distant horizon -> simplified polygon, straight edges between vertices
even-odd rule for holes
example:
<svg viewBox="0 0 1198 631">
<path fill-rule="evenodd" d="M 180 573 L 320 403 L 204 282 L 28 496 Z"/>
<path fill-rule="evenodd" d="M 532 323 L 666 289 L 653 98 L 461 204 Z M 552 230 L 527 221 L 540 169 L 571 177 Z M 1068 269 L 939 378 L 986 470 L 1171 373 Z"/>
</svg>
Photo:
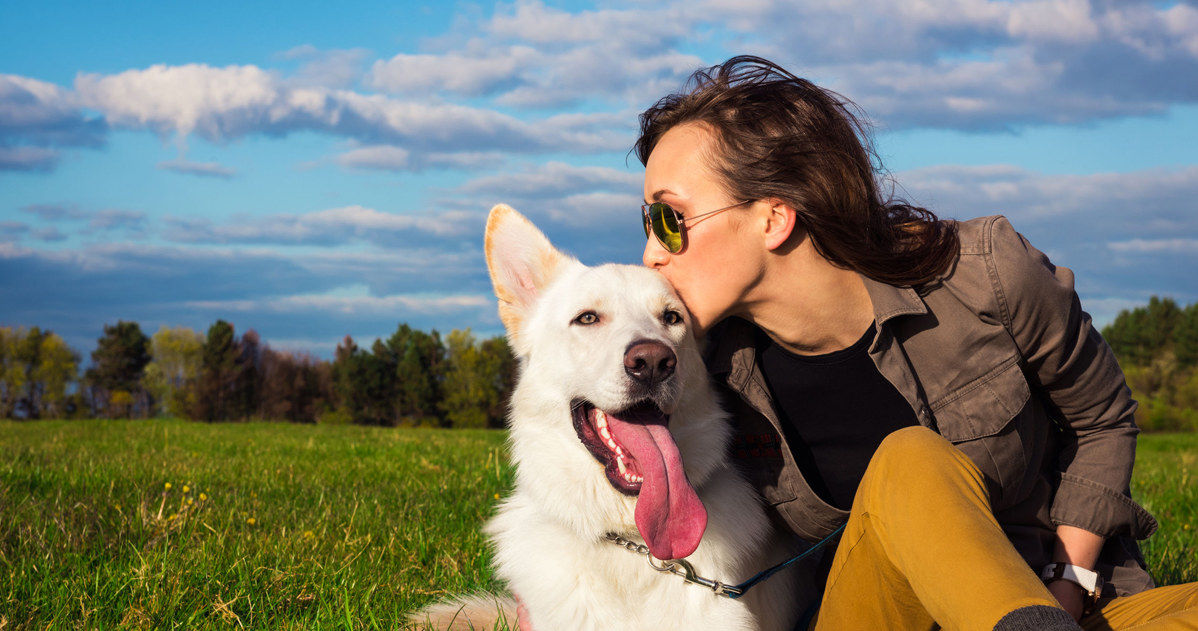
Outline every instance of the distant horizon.
<svg viewBox="0 0 1198 631">
<path fill-rule="evenodd" d="M 1198 8 L 1181 1 L 1101 3 L 1084 0 L 945 1 L 935 8 L 868 0 L 844 7 L 808 2 L 591 2 L 526 0 L 489 4 L 353 2 L 332 7 L 214 1 L 197 7 L 135 1 L 118 6 L 53 1 L 0 6 L 6 37 L 0 44 L 0 326 L 36 326 L 56 332 L 87 361 L 106 324 L 133 320 L 150 336 L 162 326 L 185 326 L 204 333 L 219 318 L 275 347 L 328 359 L 347 333 L 361 344 L 389 336 L 402 322 L 423 331 L 469 329 L 480 339 L 503 334 L 482 255 L 482 224 L 491 205 L 507 202 L 534 220 L 558 246 L 587 262 L 639 263 L 645 240 L 638 220 L 643 170 L 631 154 L 640 111 L 684 85 L 691 72 L 739 54 L 761 55 L 854 101 L 873 122 L 877 151 L 902 196 L 949 219 L 1002 214 L 1039 249 L 1076 274 L 1078 294 L 1099 328 L 1157 294 L 1185 305 L 1198 301 L 1198 80 L 1198 38 Z"/>
<path fill-rule="evenodd" d="M 369 351 L 376 341 L 385 341 L 399 329 L 406 322 L 397 322 L 392 330 L 368 339 L 355 337 L 347 334 L 329 344 L 327 352 L 323 353 L 313 351 L 310 342 L 299 348 L 287 346 L 287 340 L 277 343 L 260 335 L 260 345 L 276 351 L 297 355 L 308 355 L 320 361 L 331 361 L 335 359 L 336 348 L 344 342 L 346 337 L 350 337 L 358 348 Z M 503 330 L 493 333 L 480 333 L 469 327 L 456 327 L 444 330 L 433 328 L 420 329 L 411 327 L 431 334 L 435 331 L 443 339 L 453 330 L 468 330 L 478 342 L 497 337 L 507 337 Z M 223 318 L 219 318 L 208 325 L 200 328 L 187 327 L 183 325 L 163 325 L 151 331 L 146 329 L 137 323 L 146 337 L 151 338 L 164 327 L 171 330 L 181 327 L 187 328 L 206 337 L 209 329 Z M 89 349 L 71 347 L 80 354 L 80 373 L 92 365 L 90 354 L 97 347 L 99 338 L 103 336 L 103 330 Z M 1147 307 L 1151 298 L 1172 299 L 1182 310 L 1194 303 L 1179 302 L 1169 296 L 1152 296 L 1142 304 L 1130 306 L 1120 310 L 1120 313 L 1142 307 Z M 235 338 L 239 339 L 248 331 L 259 332 L 255 327 L 239 328 L 236 323 L 225 320 L 233 327 Z M 1109 321 L 1100 322 L 1095 319 L 1094 326 L 1100 332 L 1114 321 L 1119 314 L 1112 315 Z M 126 318 L 107 323 L 103 326 L 111 326 L 122 322 L 134 322 Z M 23 326 L 28 329 L 36 325 Z M 42 328 L 43 333 L 48 329 Z"/>
</svg>

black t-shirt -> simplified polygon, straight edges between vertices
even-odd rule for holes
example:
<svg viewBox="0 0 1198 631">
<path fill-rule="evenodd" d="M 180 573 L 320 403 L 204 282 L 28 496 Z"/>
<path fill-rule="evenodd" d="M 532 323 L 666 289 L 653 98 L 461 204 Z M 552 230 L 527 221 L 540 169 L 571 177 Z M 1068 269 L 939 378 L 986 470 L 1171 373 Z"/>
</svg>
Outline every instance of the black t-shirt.
<svg viewBox="0 0 1198 631">
<path fill-rule="evenodd" d="M 882 440 L 895 430 L 918 423 L 910 404 L 880 372 L 867 353 L 876 332 L 872 324 L 861 339 L 849 348 L 818 356 L 796 355 L 779 346 L 762 333 L 758 347 L 764 376 L 772 392 L 785 435 L 801 472 L 820 498 L 835 507 L 848 510 L 870 459 Z"/>
</svg>

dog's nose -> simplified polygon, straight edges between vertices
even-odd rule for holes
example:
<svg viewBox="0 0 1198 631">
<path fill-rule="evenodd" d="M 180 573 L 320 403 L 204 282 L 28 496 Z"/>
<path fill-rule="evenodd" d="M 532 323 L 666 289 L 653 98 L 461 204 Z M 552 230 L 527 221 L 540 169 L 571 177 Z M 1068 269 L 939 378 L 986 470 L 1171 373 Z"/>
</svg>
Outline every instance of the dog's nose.
<svg viewBox="0 0 1198 631">
<path fill-rule="evenodd" d="M 673 351 L 663 343 L 654 341 L 644 341 L 635 343 L 629 347 L 624 356 L 624 362 L 626 373 L 638 381 L 649 386 L 655 385 L 672 375 L 676 367 L 677 359 Z"/>
</svg>

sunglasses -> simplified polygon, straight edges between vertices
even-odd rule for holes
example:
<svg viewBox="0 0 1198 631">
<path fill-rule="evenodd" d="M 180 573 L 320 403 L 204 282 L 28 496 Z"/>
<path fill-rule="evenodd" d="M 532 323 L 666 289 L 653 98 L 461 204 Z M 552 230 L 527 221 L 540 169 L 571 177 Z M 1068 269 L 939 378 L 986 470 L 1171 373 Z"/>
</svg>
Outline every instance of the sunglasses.
<svg viewBox="0 0 1198 631">
<path fill-rule="evenodd" d="M 732 205 L 704 213 L 684 218 L 679 215 L 677 211 L 667 204 L 662 202 L 641 205 L 643 221 L 646 237 L 653 235 L 666 250 L 673 254 L 681 252 L 684 248 L 684 223 L 710 216 L 730 209 L 750 203 L 755 200 L 747 200 Z"/>
</svg>

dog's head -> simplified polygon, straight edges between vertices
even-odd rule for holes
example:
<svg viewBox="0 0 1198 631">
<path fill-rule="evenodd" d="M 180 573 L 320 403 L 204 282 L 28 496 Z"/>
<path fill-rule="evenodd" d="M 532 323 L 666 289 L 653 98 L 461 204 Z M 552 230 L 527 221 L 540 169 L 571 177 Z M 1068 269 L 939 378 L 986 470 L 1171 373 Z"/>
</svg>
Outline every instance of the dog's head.
<svg viewBox="0 0 1198 631">
<path fill-rule="evenodd" d="M 557 490 L 576 493 L 583 491 L 597 504 L 594 522 L 615 519 L 617 523 L 579 525 L 584 528 L 614 528 L 631 517 L 653 554 L 662 559 L 688 556 L 698 544 L 706 524 L 706 513 L 691 484 L 701 484 L 721 457 L 725 428 L 707 384 L 707 377 L 681 301 L 661 275 L 644 267 L 624 265 L 587 266 L 555 249 L 539 230 L 511 208 L 501 205 L 493 209 L 487 225 L 486 254 L 503 321 L 515 353 L 521 359 L 521 374 L 512 405 L 513 452 L 519 475 L 556 476 L 530 485 L 547 494 L 546 503 L 562 499 L 549 497 Z"/>
</svg>

